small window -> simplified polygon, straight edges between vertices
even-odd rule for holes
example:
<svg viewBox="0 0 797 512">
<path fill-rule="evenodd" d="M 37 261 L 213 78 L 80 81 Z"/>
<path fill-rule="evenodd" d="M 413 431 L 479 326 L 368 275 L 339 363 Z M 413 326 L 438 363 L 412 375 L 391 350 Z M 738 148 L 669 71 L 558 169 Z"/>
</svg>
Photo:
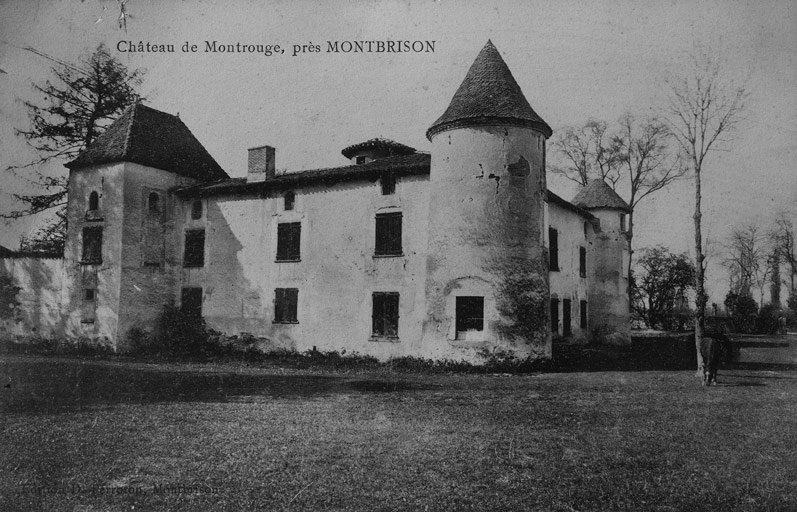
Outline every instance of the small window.
<svg viewBox="0 0 797 512">
<path fill-rule="evenodd" d="M 396 213 L 385 213 L 376 215 L 376 232 L 375 255 L 380 256 L 402 256 L 402 214 L 398 212 Z"/>
<path fill-rule="evenodd" d="M 396 179 L 395 174 L 387 173 L 382 176 L 380 180 L 381 186 L 381 191 L 382 195 L 391 195 L 395 193 L 396 183 Z"/>
<path fill-rule="evenodd" d="M 582 278 L 586 277 L 586 260 L 587 252 L 585 247 L 579 247 L 579 273 Z"/>
<path fill-rule="evenodd" d="M 294 288 L 277 288 L 275 291 L 275 304 L 274 323 L 298 323 L 297 313 L 298 297 L 298 289 Z"/>
<path fill-rule="evenodd" d="M 585 329 L 587 328 L 587 300 L 580 300 L 580 328 Z"/>
<path fill-rule="evenodd" d="M 559 271 L 558 250 L 558 231 L 553 228 L 549 228 L 549 270 L 554 271 Z"/>
<path fill-rule="evenodd" d="M 359 165 L 362 164 L 366 163 L 366 157 L 364 156 L 357 156 L 355 159 L 355 163 Z"/>
<path fill-rule="evenodd" d="M 202 318 L 202 305 L 203 291 L 201 287 L 187 287 L 181 289 L 181 310 L 186 317 L 198 320 Z"/>
<path fill-rule="evenodd" d="M 95 295 L 96 291 L 95 289 L 87 288 L 88 289 L 84 289 L 84 301 L 88 302 L 92 302 L 95 301 Z"/>
<path fill-rule="evenodd" d="M 622 232 L 626 232 L 627 230 L 627 215 L 621 212 L 620 217 L 620 231 Z"/>
<path fill-rule="evenodd" d="M 567 337 L 572 335 L 571 315 L 572 313 L 572 303 L 571 299 L 563 299 L 563 336 Z"/>
<path fill-rule="evenodd" d="M 296 223 L 282 223 L 278 225 L 278 232 L 276 261 L 300 261 L 300 247 L 301 223 Z"/>
<path fill-rule="evenodd" d="M 97 264 L 102 262 L 102 244 L 103 234 L 102 227 L 85 227 L 82 231 L 82 255 L 81 262 Z"/>
<path fill-rule="evenodd" d="M 160 195 L 155 192 L 151 192 L 148 197 L 148 211 L 151 213 L 156 213 L 160 212 Z"/>
<path fill-rule="evenodd" d="M 196 229 L 194 230 L 186 230 L 185 235 L 183 267 L 200 267 L 204 266 L 205 229 Z"/>
<path fill-rule="evenodd" d="M 559 300 L 553 297 L 550 301 L 550 306 L 551 328 L 552 334 L 558 334 L 559 328 Z"/>
<path fill-rule="evenodd" d="M 585 240 L 588 236 L 588 223 L 586 220 L 583 224 L 583 229 Z"/>
<path fill-rule="evenodd" d="M 284 196 L 284 210 L 289 211 L 294 209 L 295 197 L 295 193 L 292 191 L 287 191 Z"/>
<path fill-rule="evenodd" d="M 191 210 L 191 219 L 196 220 L 201 219 L 203 214 L 203 205 L 201 200 L 197 200 L 192 203 Z"/>
<path fill-rule="evenodd" d="M 484 329 L 484 297 L 476 296 L 462 296 L 456 298 L 455 313 L 456 339 L 468 339 L 477 333 L 483 333 Z"/>
<path fill-rule="evenodd" d="M 394 337 L 398 337 L 399 303 L 399 293 L 395 292 L 374 292 L 372 296 L 372 330 L 373 336 Z"/>
<path fill-rule="evenodd" d="M 97 192 L 96 191 L 92 191 L 89 197 L 89 201 L 88 208 L 89 211 L 94 211 L 98 210 L 99 206 L 99 196 Z"/>
<path fill-rule="evenodd" d="M 81 323 L 87 324 L 91 324 L 95 323 L 96 317 L 96 289 L 92 288 L 83 288 L 83 299 L 81 307 Z"/>
</svg>

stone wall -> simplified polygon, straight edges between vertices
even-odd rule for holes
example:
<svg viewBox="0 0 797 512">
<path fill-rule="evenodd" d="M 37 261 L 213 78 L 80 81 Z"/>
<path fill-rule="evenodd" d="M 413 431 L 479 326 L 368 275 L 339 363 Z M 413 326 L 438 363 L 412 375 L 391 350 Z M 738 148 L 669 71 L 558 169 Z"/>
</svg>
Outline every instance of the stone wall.
<svg viewBox="0 0 797 512">
<path fill-rule="evenodd" d="M 64 316 L 62 315 L 64 274 L 64 260 L 59 258 L 15 257 L 0 259 L 0 339 L 9 339 L 21 341 L 31 338 L 59 338 L 66 334 L 67 328 Z"/>
</svg>

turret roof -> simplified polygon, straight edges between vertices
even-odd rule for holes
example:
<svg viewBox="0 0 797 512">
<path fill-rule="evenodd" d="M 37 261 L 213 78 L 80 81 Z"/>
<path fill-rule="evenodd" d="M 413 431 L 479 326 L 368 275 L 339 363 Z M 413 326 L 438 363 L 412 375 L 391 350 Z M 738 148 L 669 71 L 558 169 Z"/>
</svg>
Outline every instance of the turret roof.
<svg viewBox="0 0 797 512">
<path fill-rule="evenodd" d="M 433 123 L 426 134 L 429 141 L 436 133 L 465 126 L 500 124 L 531 127 L 543 133 L 546 137 L 550 137 L 552 131 L 548 124 L 532 109 L 508 67 L 492 42 L 488 40 L 472 65 L 444 114 Z"/>
<path fill-rule="evenodd" d="M 601 178 L 593 180 L 586 186 L 581 189 L 573 199 L 572 203 L 577 206 L 584 209 L 598 209 L 602 208 L 609 209 L 618 209 L 626 212 L 630 210 L 628 204 Z"/>
<path fill-rule="evenodd" d="M 227 174 L 193 135 L 180 118 L 146 106 L 140 103 L 136 103 L 126 109 L 120 117 L 112 124 L 84 151 L 74 160 L 65 165 L 71 169 L 77 169 L 93 165 L 123 161 L 135 163 L 168 171 L 204 182 L 230 178 Z"/>
</svg>

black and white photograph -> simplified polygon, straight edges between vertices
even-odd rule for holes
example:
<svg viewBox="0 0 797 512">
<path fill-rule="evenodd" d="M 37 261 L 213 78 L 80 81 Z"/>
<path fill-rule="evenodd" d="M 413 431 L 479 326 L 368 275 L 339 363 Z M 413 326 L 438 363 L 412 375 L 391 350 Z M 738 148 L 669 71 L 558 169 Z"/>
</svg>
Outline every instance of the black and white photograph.
<svg viewBox="0 0 797 512">
<path fill-rule="evenodd" d="M 0 509 L 11 511 L 249 510 L 414 511 L 797 511 L 797 4 L 789 0 L 546 1 L 450 0 L 0 0 L 0 486 Z"/>
</svg>

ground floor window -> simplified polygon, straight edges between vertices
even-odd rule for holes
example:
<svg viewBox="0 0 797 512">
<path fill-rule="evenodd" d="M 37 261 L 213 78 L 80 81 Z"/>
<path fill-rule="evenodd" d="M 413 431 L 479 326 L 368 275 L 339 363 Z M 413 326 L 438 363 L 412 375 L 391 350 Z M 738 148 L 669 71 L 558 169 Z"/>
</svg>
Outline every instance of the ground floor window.
<svg viewBox="0 0 797 512">
<path fill-rule="evenodd" d="M 572 303 L 570 299 L 563 299 L 563 336 L 568 336 L 572 335 L 571 317 L 571 313 Z"/>
<path fill-rule="evenodd" d="M 275 291 L 275 306 L 274 323 L 298 323 L 297 308 L 298 310 L 298 289 L 294 288 L 277 288 Z"/>
<path fill-rule="evenodd" d="M 372 332 L 373 336 L 389 337 L 398 337 L 399 306 L 399 292 L 374 292 L 372 296 Z"/>
<path fill-rule="evenodd" d="M 476 296 L 461 296 L 456 298 L 455 316 L 456 330 L 456 339 L 463 339 L 480 338 L 484 330 L 484 297 Z"/>
<path fill-rule="evenodd" d="M 200 319 L 202 316 L 202 297 L 203 293 L 201 287 L 187 287 L 181 289 L 181 311 L 188 317 L 194 319 Z"/>
<path fill-rule="evenodd" d="M 587 328 L 587 300 L 580 300 L 580 327 L 583 329 Z"/>
<path fill-rule="evenodd" d="M 559 330 L 559 300 L 553 297 L 550 302 L 551 330 L 552 334 L 558 334 Z"/>
<path fill-rule="evenodd" d="M 81 323 L 92 324 L 96 321 L 96 308 L 97 290 L 94 288 L 84 288 L 83 293 L 81 309 Z"/>
</svg>

